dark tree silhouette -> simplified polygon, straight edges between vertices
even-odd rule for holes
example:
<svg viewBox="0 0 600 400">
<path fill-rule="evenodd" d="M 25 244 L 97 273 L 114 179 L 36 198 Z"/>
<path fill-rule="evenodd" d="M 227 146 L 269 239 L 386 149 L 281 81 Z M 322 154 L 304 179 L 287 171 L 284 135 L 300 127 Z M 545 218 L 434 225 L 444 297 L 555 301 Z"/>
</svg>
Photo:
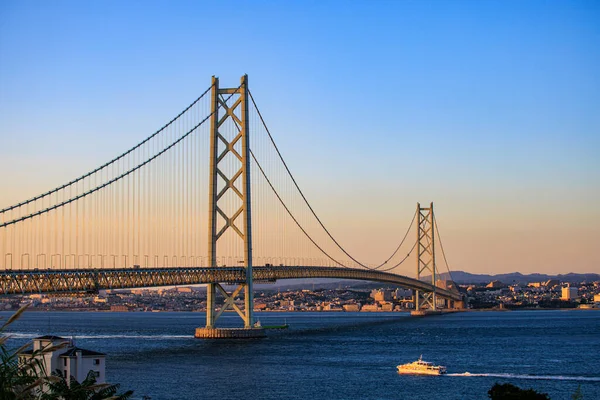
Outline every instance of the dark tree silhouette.
<svg viewBox="0 0 600 400">
<path fill-rule="evenodd" d="M 9 350 L 6 343 L 9 337 L 3 333 L 7 328 L 22 315 L 28 306 L 24 306 L 8 319 L 4 324 L 0 325 L 0 400 L 125 400 L 130 398 L 133 392 L 129 391 L 118 395 L 119 384 L 97 384 L 92 370 L 83 382 L 79 383 L 72 376 L 70 386 L 60 373 L 48 376 L 39 358 L 48 353 L 65 347 L 66 343 L 47 347 L 33 352 L 31 357 L 25 360 L 19 360 L 19 353 L 29 348 L 32 344 L 27 344 L 15 350 Z"/>
<path fill-rule="evenodd" d="M 493 400 L 550 400 L 549 396 L 544 393 L 539 393 L 531 389 L 522 389 L 509 383 L 503 384 L 496 383 L 488 392 L 489 398 Z"/>
<path fill-rule="evenodd" d="M 572 400 L 581 400 L 583 399 L 583 395 L 581 389 L 581 385 L 578 385 L 578 387 L 571 397 Z"/>
<path fill-rule="evenodd" d="M 42 365 L 33 357 L 25 362 L 19 362 L 18 354 L 31 346 L 29 344 L 15 350 L 9 350 L 6 343 L 9 338 L 4 333 L 7 328 L 22 315 L 28 306 L 24 306 L 8 319 L 0 328 L 0 400 L 6 400 L 21 399 L 25 400 L 34 399 L 36 394 L 41 389 L 43 374 Z M 41 355 L 43 351 L 38 351 L 33 354 Z"/>
<path fill-rule="evenodd" d="M 97 384 L 94 371 L 90 371 L 85 379 L 79 384 L 72 375 L 70 385 L 62 374 L 60 370 L 57 370 L 52 376 L 53 379 L 49 379 L 50 383 L 48 385 L 49 390 L 41 396 L 41 400 L 53 400 L 57 399 L 66 400 L 102 400 L 106 399 L 115 400 L 125 400 L 130 398 L 134 392 L 130 391 L 120 394 L 116 394 L 119 388 L 119 384 Z"/>
</svg>

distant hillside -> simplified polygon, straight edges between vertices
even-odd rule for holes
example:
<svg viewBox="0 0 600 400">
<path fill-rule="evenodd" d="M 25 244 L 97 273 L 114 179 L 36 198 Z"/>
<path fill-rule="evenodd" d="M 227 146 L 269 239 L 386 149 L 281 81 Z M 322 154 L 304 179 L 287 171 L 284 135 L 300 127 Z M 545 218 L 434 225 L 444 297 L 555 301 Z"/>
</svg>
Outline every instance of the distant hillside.
<svg viewBox="0 0 600 400">
<path fill-rule="evenodd" d="M 561 275 L 533 274 L 525 275 L 517 272 L 497 275 L 473 274 L 462 271 L 451 271 L 452 277 L 457 284 L 486 284 L 494 280 L 498 280 L 506 284 L 525 284 L 533 282 L 542 282 L 551 279 L 557 279 L 562 282 L 578 283 L 585 281 L 600 281 L 600 274 L 595 274 L 591 273 L 585 274 L 572 273 Z M 329 278 L 308 278 L 306 279 L 283 279 L 271 284 L 255 283 L 254 288 L 258 291 L 299 290 L 306 289 L 326 289 L 349 288 L 357 290 L 369 290 L 386 287 L 395 287 L 395 285 L 389 283 Z M 193 286 L 195 291 L 203 292 L 207 291 L 204 285 L 186 285 Z M 444 273 L 440 275 L 440 279 L 448 279 L 448 274 Z M 427 281 L 432 278 L 424 276 L 422 280 Z"/>
<path fill-rule="evenodd" d="M 543 274 L 531 274 L 525 275 L 517 272 L 494 275 L 480 274 L 473 274 L 462 271 L 451 271 L 452 277 L 457 284 L 486 284 L 494 280 L 498 280 L 506 284 L 525 284 L 533 282 L 542 282 L 551 279 L 556 279 L 562 282 L 577 283 L 585 281 L 600 281 L 600 274 L 586 273 L 582 274 L 578 273 L 572 273 L 555 275 Z M 281 290 L 318 289 L 331 289 L 347 287 L 366 290 L 390 286 L 389 284 L 378 282 L 317 278 L 311 279 L 302 279 L 280 280 L 273 284 L 258 284 L 254 286 L 259 290 Z M 448 279 L 448 273 L 440 274 L 440 279 Z M 421 279 L 428 281 L 427 276 Z"/>
<path fill-rule="evenodd" d="M 271 284 L 255 284 L 254 287 L 258 290 L 263 290 L 267 291 L 274 290 L 290 290 L 315 289 L 332 289 L 348 287 L 352 287 L 354 288 L 365 284 L 365 281 L 330 278 L 310 278 L 306 279 L 283 279 Z M 383 286 L 381 283 L 373 283 L 374 288 Z"/>
<path fill-rule="evenodd" d="M 518 283 L 523 284 L 546 281 L 550 279 L 556 279 L 562 282 L 578 283 L 584 281 L 596 281 L 600 280 L 600 274 L 588 273 L 572 273 L 555 275 L 539 274 L 538 273 L 525 275 L 517 272 L 493 275 L 479 274 L 473 274 L 462 271 L 452 271 L 451 274 L 454 281 L 460 284 L 475 284 L 488 283 L 493 280 L 497 280 L 507 284 Z M 448 273 L 441 274 L 442 279 L 448 279 Z"/>
<path fill-rule="evenodd" d="M 451 274 L 454 281 L 459 284 L 486 284 L 494 280 L 498 280 L 506 284 L 525 284 L 533 282 L 542 282 L 551 279 L 556 279 L 562 282 L 577 283 L 585 281 L 600 281 L 600 274 L 586 273 L 572 273 L 555 275 L 543 274 L 531 274 L 525 275 L 517 272 L 494 275 L 482 274 L 473 274 L 462 271 L 452 271 Z M 301 279 L 279 280 L 273 284 L 255 284 L 256 290 L 281 290 L 318 289 L 333 289 L 337 288 L 350 287 L 354 289 L 371 289 L 385 287 L 391 285 L 385 283 L 377 282 L 320 278 L 314 278 L 310 279 Z M 448 274 L 444 273 L 440 275 L 440 279 L 448 279 Z M 424 277 L 422 279 L 426 281 L 431 278 Z"/>
</svg>

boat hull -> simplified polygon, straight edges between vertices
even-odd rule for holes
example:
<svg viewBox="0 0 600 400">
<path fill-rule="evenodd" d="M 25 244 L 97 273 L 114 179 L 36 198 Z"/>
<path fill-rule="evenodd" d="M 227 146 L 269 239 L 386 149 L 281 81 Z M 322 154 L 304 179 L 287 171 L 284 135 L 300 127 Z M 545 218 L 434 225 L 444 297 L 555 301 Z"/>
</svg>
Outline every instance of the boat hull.
<svg viewBox="0 0 600 400">
<path fill-rule="evenodd" d="M 422 375 L 437 376 L 445 374 L 445 372 L 430 370 L 406 370 L 398 368 L 398 372 L 399 374 L 408 375 Z"/>
<path fill-rule="evenodd" d="M 442 375 L 446 373 L 446 367 L 439 365 L 435 365 L 431 362 L 423 361 L 421 356 L 418 360 L 408 364 L 398 365 L 397 368 L 399 374 L 416 375 Z"/>
</svg>

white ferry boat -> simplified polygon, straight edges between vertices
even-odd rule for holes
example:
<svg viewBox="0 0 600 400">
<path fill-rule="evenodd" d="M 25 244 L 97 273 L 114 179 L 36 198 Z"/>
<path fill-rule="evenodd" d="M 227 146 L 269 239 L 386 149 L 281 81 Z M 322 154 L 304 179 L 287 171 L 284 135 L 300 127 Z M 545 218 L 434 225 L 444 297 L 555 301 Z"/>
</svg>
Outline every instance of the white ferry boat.
<svg viewBox="0 0 600 400">
<path fill-rule="evenodd" d="M 446 373 L 446 366 L 437 366 L 430 362 L 423 361 L 421 356 L 419 360 L 409 363 L 397 366 L 398 373 L 401 374 L 427 375 L 441 375 Z"/>
</svg>

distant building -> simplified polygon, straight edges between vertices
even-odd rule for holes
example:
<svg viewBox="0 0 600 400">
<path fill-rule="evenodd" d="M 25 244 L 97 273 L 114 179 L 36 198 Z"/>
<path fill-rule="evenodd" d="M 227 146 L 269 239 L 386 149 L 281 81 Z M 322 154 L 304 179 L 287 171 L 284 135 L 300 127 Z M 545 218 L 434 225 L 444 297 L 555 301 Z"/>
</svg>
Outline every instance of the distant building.
<svg viewBox="0 0 600 400">
<path fill-rule="evenodd" d="M 443 280 L 441 279 L 436 281 L 436 286 L 443 289 L 450 290 L 457 290 L 456 283 L 451 280 Z"/>
<path fill-rule="evenodd" d="M 509 286 L 510 291 L 514 293 L 517 293 L 521 291 L 521 289 L 519 285 L 511 285 L 513 286 Z"/>
<path fill-rule="evenodd" d="M 560 285 L 560 281 L 555 279 L 551 279 L 543 282 L 533 282 L 528 284 L 529 287 L 542 288 L 540 287 L 552 288 L 556 286 Z"/>
<path fill-rule="evenodd" d="M 394 294 L 394 298 L 398 300 L 406 299 L 408 298 L 412 298 L 413 294 L 413 291 L 409 289 L 403 289 L 399 288 L 395 290 Z"/>
<path fill-rule="evenodd" d="M 344 311 L 351 312 L 356 312 L 360 311 L 360 304 L 344 304 L 343 307 Z"/>
<path fill-rule="evenodd" d="M 495 289 L 505 288 L 506 286 L 505 284 L 497 280 L 495 280 L 486 285 L 486 288 L 497 288 Z"/>
<path fill-rule="evenodd" d="M 365 312 L 369 312 L 380 311 L 380 309 L 379 304 L 372 304 L 370 305 L 364 305 L 362 306 L 361 311 Z"/>
<path fill-rule="evenodd" d="M 105 354 L 76 347 L 70 340 L 56 336 L 42 336 L 37 338 L 33 339 L 33 349 L 28 351 L 24 351 L 18 354 L 20 363 L 24 363 L 33 358 L 38 359 L 48 375 L 57 371 L 59 371 L 69 384 L 72 376 L 77 382 L 82 382 L 92 370 L 96 378 L 96 383 L 100 384 L 105 383 Z M 51 351 L 44 351 L 44 349 L 49 349 L 60 344 L 64 346 Z"/>
<path fill-rule="evenodd" d="M 111 305 L 110 310 L 110 311 L 117 312 L 126 312 L 130 311 L 130 308 L 128 306 L 124 305 Z"/>
<path fill-rule="evenodd" d="M 594 309 L 596 308 L 596 304 L 592 303 L 593 304 L 579 304 L 578 307 L 580 309 Z"/>
<path fill-rule="evenodd" d="M 594 295 L 593 299 L 594 303 L 600 303 L 600 294 L 595 294 L 597 295 Z"/>
<path fill-rule="evenodd" d="M 341 307 L 333 303 L 328 303 L 323 305 L 323 311 L 341 311 L 344 309 Z"/>
<path fill-rule="evenodd" d="M 573 300 L 577 298 L 578 296 L 578 290 L 576 287 L 566 286 L 568 287 L 563 287 L 562 290 L 561 300 Z"/>
<path fill-rule="evenodd" d="M 371 291 L 370 297 L 371 297 L 377 302 L 387 302 L 392 300 L 392 292 L 389 290 L 376 290 L 378 289 Z"/>
<path fill-rule="evenodd" d="M 280 300 L 279 304 L 281 308 L 282 307 L 294 307 L 295 305 L 295 301 L 293 300 Z"/>
<path fill-rule="evenodd" d="M 556 279 L 551 279 L 543 283 L 544 286 L 550 288 L 560 285 L 560 281 Z"/>
<path fill-rule="evenodd" d="M 93 302 L 96 303 L 107 303 L 107 299 L 104 297 L 96 296 L 95 298 L 94 296 Z"/>
<path fill-rule="evenodd" d="M 446 299 L 440 297 L 436 297 L 436 307 L 439 308 L 447 308 L 447 306 Z"/>
</svg>

